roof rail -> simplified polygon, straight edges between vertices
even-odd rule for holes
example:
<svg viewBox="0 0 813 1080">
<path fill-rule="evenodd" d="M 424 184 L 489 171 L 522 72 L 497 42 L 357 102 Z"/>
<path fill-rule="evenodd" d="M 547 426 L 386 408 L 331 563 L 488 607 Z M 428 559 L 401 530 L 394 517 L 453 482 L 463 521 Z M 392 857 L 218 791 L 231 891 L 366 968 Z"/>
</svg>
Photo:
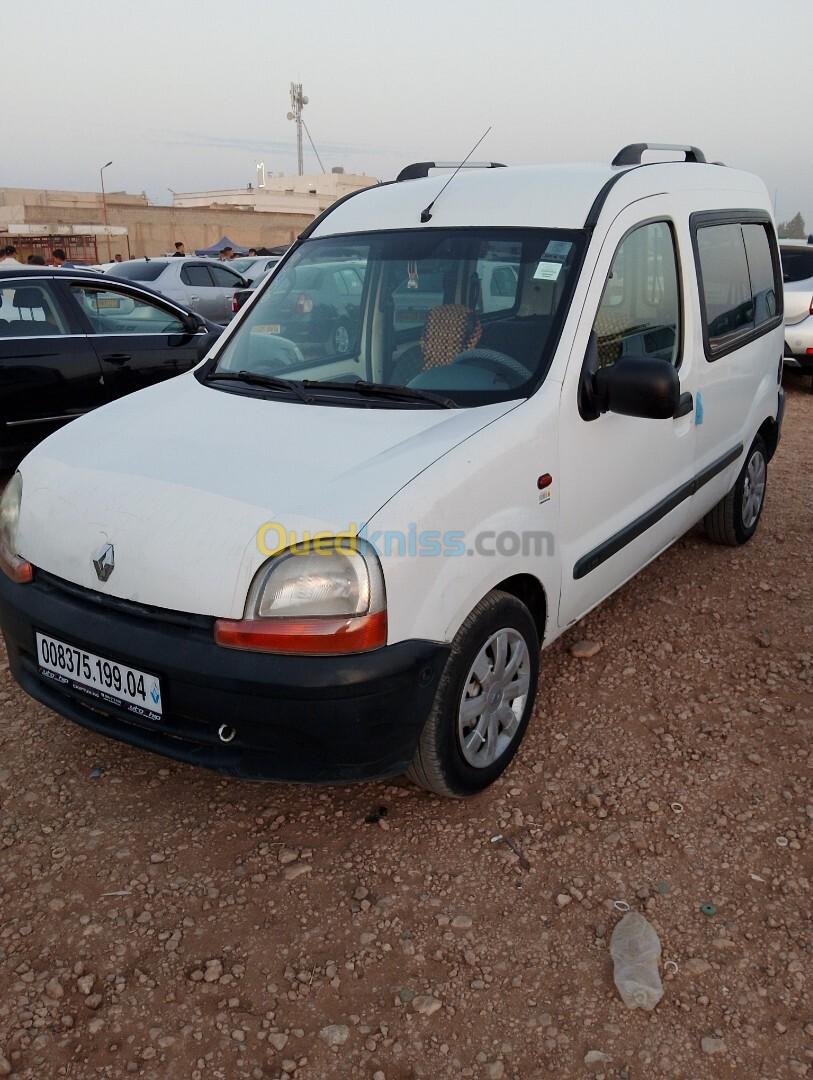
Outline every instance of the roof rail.
<svg viewBox="0 0 813 1080">
<path fill-rule="evenodd" d="M 427 161 L 409 164 L 402 169 L 396 178 L 396 182 L 428 177 L 430 169 L 443 168 L 455 169 L 460 168 L 501 168 L 506 167 L 503 163 L 495 162 L 449 162 L 445 161 L 431 162 Z"/>
<path fill-rule="evenodd" d="M 645 143 L 633 143 L 622 148 L 616 155 L 611 164 L 615 167 L 620 166 L 632 166 L 641 164 L 644 152 L 651 151 L 683 152 L 685 156 L 685 161 L 695 163 L 706 163 L 706 158 L 703 152 L 698 148 L 690 145 Z"/>
</svg>

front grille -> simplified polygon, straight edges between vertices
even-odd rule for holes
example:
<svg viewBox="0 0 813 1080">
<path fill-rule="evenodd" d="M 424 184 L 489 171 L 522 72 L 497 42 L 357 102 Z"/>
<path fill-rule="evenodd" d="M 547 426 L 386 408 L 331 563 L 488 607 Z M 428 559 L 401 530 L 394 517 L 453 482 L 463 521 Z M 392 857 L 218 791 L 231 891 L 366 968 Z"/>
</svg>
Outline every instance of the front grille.
<svg viewBox="0 0 813 1080">
<path fill-rule="evenodd" d="M 63 580 L 45 571 L 37 569 L 35 575 L 35 581 L 43 589 L 62 597 L 76 601 L 91 608 L 102 609 L 106 612 L 117 612 L 128 617 L 142 620 L 153 625 L 158 622 L 190 630 L 205 631 L 210 637 L 215 619 L 209 616 L 186 613 L 143 604 L 106 595 Z"/>
</svg>

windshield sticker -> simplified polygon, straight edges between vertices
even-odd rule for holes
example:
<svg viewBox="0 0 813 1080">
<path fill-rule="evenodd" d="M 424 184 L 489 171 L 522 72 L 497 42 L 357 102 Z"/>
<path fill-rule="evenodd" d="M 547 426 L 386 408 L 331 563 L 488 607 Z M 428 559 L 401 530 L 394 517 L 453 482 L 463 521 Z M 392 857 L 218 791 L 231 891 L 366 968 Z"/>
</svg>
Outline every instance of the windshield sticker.
<svg viewBox="0 0 813 1080">
<path fill-rule="evenodd" d="M 547 261 L 543 259 L 538 264 L 533 276 L 535 280 L 556 281 L 562 269 L 562 262 L 557 262 Z"/>
<path fill-rule="evenodd" d="M 409 260 L 407 266 L 408 277 L 407 286 L 408 289 L 419 289 L 419 279 L 417 261 L 413 260 Z"/>
<path fill-rule="evenodd" d="M 569 254 L 572 247 L 572 243 L 568 241 L 552 240 L 548 242 L 545 252 L 545 257 L 565 260 Z"/>
</svg>

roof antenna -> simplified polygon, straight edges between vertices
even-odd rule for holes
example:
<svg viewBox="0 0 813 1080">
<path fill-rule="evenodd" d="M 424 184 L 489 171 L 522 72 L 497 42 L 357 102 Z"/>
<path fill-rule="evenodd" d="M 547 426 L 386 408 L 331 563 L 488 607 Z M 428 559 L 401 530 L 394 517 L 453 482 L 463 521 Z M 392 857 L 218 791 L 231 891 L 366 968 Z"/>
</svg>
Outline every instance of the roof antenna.
<svg viewBox="0 0 813 1080">
<path fill-rule="evenodd" d="M 425 209 L 421 212 L 420 217 L 421 223 L 426 223 L 431 220 L 432 215 L 431 211 L 437 201 L 452 181 L 467 162 L 492 129 L 491 124 L 471 149 L 464 160 L 458 165 L 435 197 Z"/>
</svg>

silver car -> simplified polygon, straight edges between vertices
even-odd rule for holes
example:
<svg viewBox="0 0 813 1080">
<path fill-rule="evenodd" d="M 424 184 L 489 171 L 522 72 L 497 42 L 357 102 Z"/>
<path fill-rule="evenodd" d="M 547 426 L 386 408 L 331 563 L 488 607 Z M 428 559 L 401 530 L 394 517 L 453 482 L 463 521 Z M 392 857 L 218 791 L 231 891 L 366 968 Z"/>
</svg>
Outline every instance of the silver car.
<svg viewBox="0 0 813 1080">
<path fill-rule="evenodd" d="M 256 286 L 280 261 L 280 255 L 273 256 L 259 256 L 239 257 L 230 261 L 229 265 L 243 275 L 249 282 L 252 287 Z"/>
<path fill-rule="evenodd" d="M 179 258 L 168 257 L 164 258 L 132 260 L 113 265 L 105 274 L 144 284 L 171 299 L 181 302 L 206 318 L 221 324 L 229 323 L 235 311 L 234 292 L 249 287 L 246 278 L 229 266 L 211 259 L 190 257 Z"/>
<path fill-rule="evenodd" d="M 780 241 L 784 286 L 785 366 L 798 368 L 813 377 L 813 243 Z"/>
</svg>

